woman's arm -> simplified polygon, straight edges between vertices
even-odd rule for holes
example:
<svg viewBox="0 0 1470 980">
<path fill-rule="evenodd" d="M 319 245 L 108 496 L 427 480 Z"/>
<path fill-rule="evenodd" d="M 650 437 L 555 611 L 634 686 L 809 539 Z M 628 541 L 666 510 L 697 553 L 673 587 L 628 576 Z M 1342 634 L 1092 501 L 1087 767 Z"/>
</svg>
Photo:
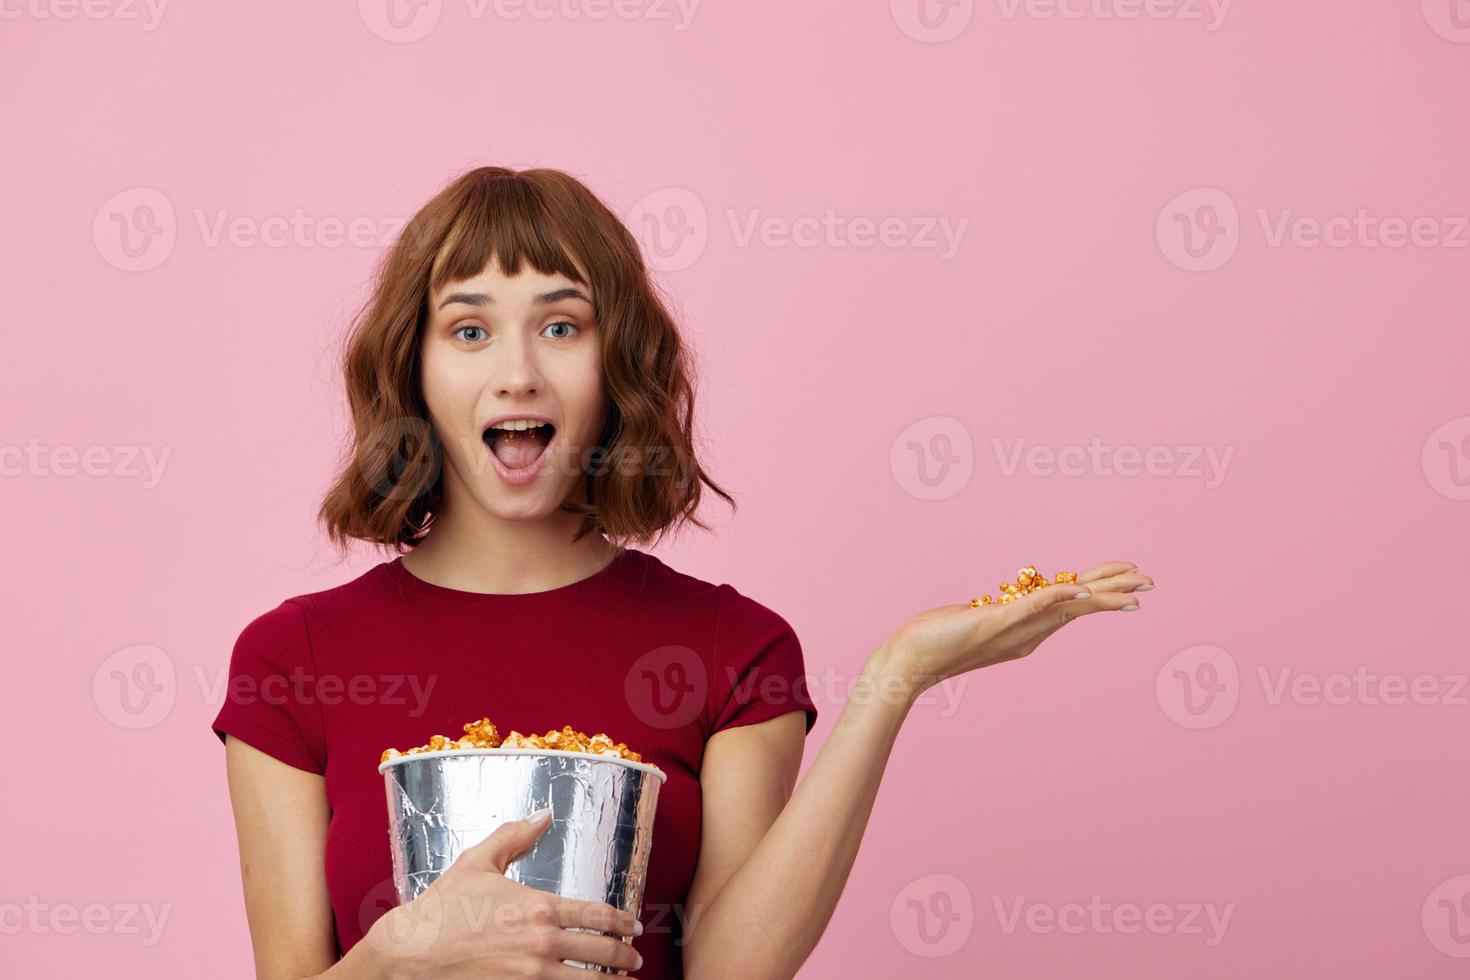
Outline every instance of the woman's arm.
<svg viewBox="0 0 1470 980">
<path fill-rule="evenodd" d="M 927 610 L 912 619 L 869 656 L 830 736 L 784 808 L 733 873 L 722 867 L 705 875 L 703 857 L 691 888 L 684 954 L 688 980 L 729 978 L 775 980 L 793 977 L 824 931 L 851 871 L 893 743 L 919 693 L 946 679 L 977 668 L 1027 656 L 1062 626 L 1090 613 L 1139 608 L 1133 592 L 1154 583 L 1129 563 L 1113 562 L 1095 567 L 1072 584 L 1048 586 L 1008 605 L 973 608 L 961 603 Z M 750 785 L 767 788 L 756 797 L 764 800 L 793 754 L 800 759 L 800 729 L 777 737 L 775 723 L 794 716 L 789 714 L 760 724 L 718 733 L 708 746 L 725 737 L 717 757 L 706 756 L 700 779 L 714 786 L 718 797 L 704 799 L 720 852 L 731 847 L 718 839 L 749 840 L 740 815 Z M 763 746 L 762 731 L 777 742 Z"/>
<path fill-rule="evenodd" d="M 773 795 L 779 785 L 788 793 L 799 766 L 805 733 L 805 713 L 794 711 L 762 723 L 721 731 L 709 741 L 701 774 L 705 827 L 698 870 L 690 890 L 683 958 L 688 980 L 715 980 L 726 977 L 754 980 L 793 977 L 824 931 L 852 868 L 890 752 L 914 697 L 896 672 L 887 669 L 887 652 L 879 650 L 866 663 L 858 684 L 873 684 L 874 697 L 849 699 L 815 761 L 785 805 Z"/>
<path fill-rule="evenodd" d="M 337 960 L 331 907 L 325 879 L 324 857 L 329 813 L 322 776 L 292 767 L 232 736 L 227 736 L 226 751 L 228 784 L 235 818 L 245 902 L 258 980 L 304 980 L 315 977 L 349 980 L 383 977 L 370 943 L 358 943 L 342 960 Z"/>
</svg>

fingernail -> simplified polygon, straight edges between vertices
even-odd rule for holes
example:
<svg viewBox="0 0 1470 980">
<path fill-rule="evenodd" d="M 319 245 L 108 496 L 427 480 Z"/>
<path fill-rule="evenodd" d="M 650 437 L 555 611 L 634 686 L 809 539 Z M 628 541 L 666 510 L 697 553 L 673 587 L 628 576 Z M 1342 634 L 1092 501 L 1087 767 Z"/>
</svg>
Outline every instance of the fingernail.
<svg viewBox="0 0 1470 980">
<path fill-rule="evenodd" d="M 643 964 L 643 959 L 641 954 L 637 954 L 637 957 L 634 965 L 634 969 L 640 969 Z"/>
<path fill-rule="evenodd" d="M 1120 611 L 1135 611 L 1139 609 L 1139 606 L 1136 604 L 1127 604 L 1121 607 L 1120 606 Z"/>
<path fill-rule="evenodd" d="M 1136 592 L 1140 592 L 1152 590 L 1155 587 L 1151 584 L 1143 584 L 1135 589 Z"/>
<path fill-rule="evenodd" d="M 1091 597 L 1091 593 L 1086 591 L 1076 593 L 1073 597 L 1075 599 L 1085 599 Z"/>
<path fill-rule="evenodd" d="M 537 823 L 550 816 L 553 809 L 549 806 L 538 810 L 529 815 L 525 818 L 528 823 Z"/>
<path fill-rule="evenodd" d="M 633 936 L 640 936 L 643 934 L 644 930 L 643 924 L 639 921 L 635 920 L 633 928 Z"/>
</svg>

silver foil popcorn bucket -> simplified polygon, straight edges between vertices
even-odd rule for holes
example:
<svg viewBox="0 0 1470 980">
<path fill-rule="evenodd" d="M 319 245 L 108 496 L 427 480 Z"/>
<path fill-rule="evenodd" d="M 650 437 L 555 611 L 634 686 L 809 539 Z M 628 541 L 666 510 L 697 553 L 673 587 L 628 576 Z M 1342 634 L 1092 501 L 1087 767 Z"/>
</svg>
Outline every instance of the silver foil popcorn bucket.
<svg viewBox="0 0 1470 980">
<path fill-rule="evenodd" d="M 400 904 L 414 900 L 465 850 L 483 840 L 504 823 L 521 819 L 546 806 L 552 808 L 552 822 L 528 851 L 509 863 L 505 877 L 531 887 L 570 898 L 602 903 L 640 914 L 659 788 L 667 776 L 653 767 L 609 756 L 559 750 L 517 749 L 458 749 L 398 756 L 378 766 L 385 779 L 394 883 Z M 576 961 L 566 962 L 598 972 L 622 972 Z"/>
</svg>

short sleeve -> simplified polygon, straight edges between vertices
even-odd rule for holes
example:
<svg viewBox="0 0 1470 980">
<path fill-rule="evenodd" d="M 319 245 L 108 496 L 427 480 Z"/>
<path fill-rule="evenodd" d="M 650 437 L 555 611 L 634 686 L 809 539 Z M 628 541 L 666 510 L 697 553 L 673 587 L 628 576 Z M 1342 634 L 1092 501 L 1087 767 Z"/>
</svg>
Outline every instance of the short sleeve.
<svg viewBox="0 0 1470 980">
<path fill-rule="evenodd" d="M 211 727 L 222 743 L 227 733 L 291 766 L 318 774 L 325 773 L 325 745 L 319 701 L 314 695 L 315 674 L 304 607 L 294 600 L 288 600 L 247 624 L 234 645 L 222 705 Z"/>
<path fill-rule="evenodd" d="M 710 686 L 711 734 L 723 729 L 761 722 L 796 709 L 806 713 L 806 732 L 812 731 L 818 713 L 810 692 L 810 678 L 806 675 L 802 649 L 796 633 L 783 617 L 727 585 L 722 585 L 713 644 L 714 660 Z"/>
</svg>

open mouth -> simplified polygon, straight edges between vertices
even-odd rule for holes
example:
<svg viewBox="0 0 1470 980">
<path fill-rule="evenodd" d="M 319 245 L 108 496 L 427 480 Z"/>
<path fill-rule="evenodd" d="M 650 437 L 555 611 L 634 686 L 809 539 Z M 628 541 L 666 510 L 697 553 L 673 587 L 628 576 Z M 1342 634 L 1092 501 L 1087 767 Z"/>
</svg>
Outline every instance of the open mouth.
<svg viewBox="0 0 1470 980">
<path fill-rule="evenodd" d="M 548 422 L 527 419 L 502 422 L 486 428 L 482 434 L 482 438 L 496 459 L 509 470 L 520 470 L 533 466 L 546 450 L 555 435 L 555 427 Z"/>
</svg>

